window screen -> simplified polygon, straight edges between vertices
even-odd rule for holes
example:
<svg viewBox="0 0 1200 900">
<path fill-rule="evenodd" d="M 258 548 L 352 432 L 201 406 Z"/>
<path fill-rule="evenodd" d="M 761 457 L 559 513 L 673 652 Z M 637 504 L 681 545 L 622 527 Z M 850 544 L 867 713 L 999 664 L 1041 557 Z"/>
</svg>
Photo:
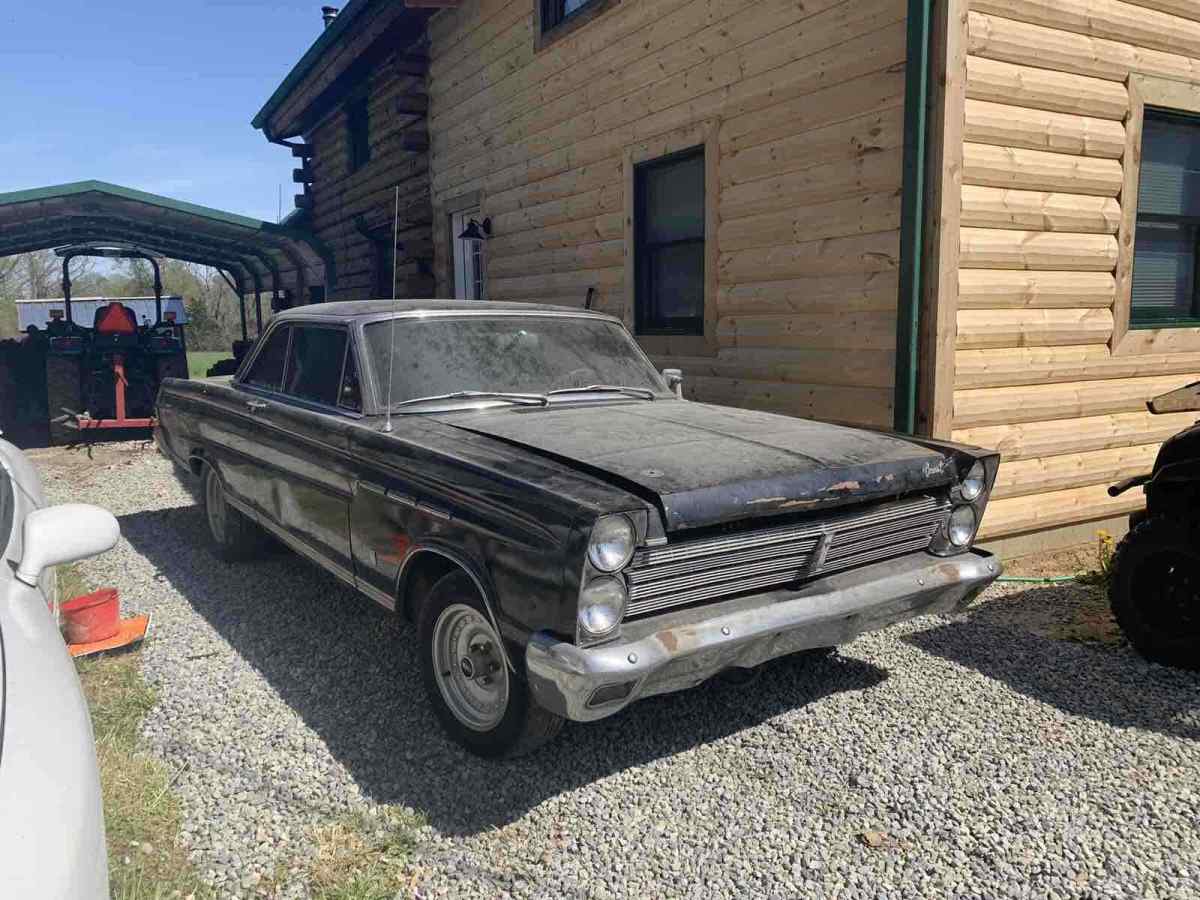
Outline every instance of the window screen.
<svg viewBox="0 0 1200 900">
<path fill-rule="evenodd" d="M 1132 288 L 1131 323 L 1138 324 L 1194 323 L 1200 316 L 1197 299 L 1196 263 L 1200 224 L 1200 119 L 1147 107 L 1145 111 Z"/>
<path fill-rule="evenodd" d="M 703 147 L 637 166 L 635 170 L 636 295 L 635 300 L 637 331 L 643 334 L 703 334 L 705 265 L 705 164 Z"/>
<path fill-rule="evenodd" d="M 370 161 L 371 151 L 369 138 L 370 134 L 370 118 L 367 97 L 363 96 L 352 100 L 347 105 L 347 124 L 350 171 L 356 170 Z"/>
<path fill-rule="evenodd" d="M 343 370 L 347 337 L 345 329 L 315 326 L 293 326 L 293 334 L 286 372 L 284 393 L 302 400 L 334 406 L 338 399 L 339 387 Z"/>
<path fill-rule="evenodd" d="M 284 364 L 287 354 L 290 326 L 280 326 L 271 332 L 264 347 L 256 359 L 245 380 L 248 385 L 275 391 L 280 389 L 283 377 Z"/>
</svg>

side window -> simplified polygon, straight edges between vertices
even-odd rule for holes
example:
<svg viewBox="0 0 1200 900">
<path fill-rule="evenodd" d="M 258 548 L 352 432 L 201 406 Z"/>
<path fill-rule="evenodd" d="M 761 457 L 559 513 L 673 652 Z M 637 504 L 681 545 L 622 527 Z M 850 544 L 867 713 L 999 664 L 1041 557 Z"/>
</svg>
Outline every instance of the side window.
<svg viewBox="0 0 1200 900">
<path fill-rule="evenodd" d="M 329 405 L 336 404 L 344 362 L 347 340 L 347 334 L 344 328 L 296 325 L 293 329 L 293 336 L 286 369 L 284 393 L 302 400 Z"/>
<path fill-rule="evenodd" d="M 637 334 L 704 334 L 705 274 L 705 149 L 701 147 L 638 165 L 634 171 L 635 203 L 635 317 Z"/>
<path fill-rule="evenodd" d="M 245 383 L 252 386 L 275 391 L 279 390 L 282 385 L 284 365 L 286 359 L 291 328 L 285 325 L 272 331 L 265 345 L 245 378 Z"/>
<path fill-rule="evenodd" d="M 1200 117 L 1145 107 L 1131 299 L 1131 323 L 1135 325 L 1195 325 L 1200 318 L 1200 177 Z"/>
<path fill-rule="evenodd" d="M 348 410 L 358 412 L 362 411 L 361 387 L 353 345 L 347 348 L 338 399 L 338 406 Z"/>
</svg>

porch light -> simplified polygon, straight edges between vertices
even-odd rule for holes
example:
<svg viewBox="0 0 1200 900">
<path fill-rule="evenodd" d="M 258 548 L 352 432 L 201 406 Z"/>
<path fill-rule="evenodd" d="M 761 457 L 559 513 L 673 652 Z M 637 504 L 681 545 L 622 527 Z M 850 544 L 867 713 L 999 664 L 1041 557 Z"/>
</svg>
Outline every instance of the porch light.
<svg viewBox="0 0 1200 900">
<path fill-rule="evenodd" d="M 482 243 L 490 238 L 492 231 L 492 223 L 490 217 L 484 219 L 482 223 L 472 218 L 459 236 L 458 239 L 472 243 Z"/>
</svg>

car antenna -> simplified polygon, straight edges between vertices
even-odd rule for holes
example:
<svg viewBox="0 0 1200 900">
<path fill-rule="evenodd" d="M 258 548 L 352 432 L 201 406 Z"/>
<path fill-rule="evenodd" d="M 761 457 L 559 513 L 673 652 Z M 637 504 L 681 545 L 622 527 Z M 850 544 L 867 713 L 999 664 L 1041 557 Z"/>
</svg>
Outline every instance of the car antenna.
<svg viewBox="0 0 1200 900">
<path fill-rule="evenodd" d="M 390 321 L 388 372 L 388 383 L 386 405 L 386 420 L 383 429 L 385 433 L 392 433 L 392 408 L 393 368 L 395 349 L 394 341 L 396 316 L 397 286 L 397 256 L 396 249 L 398 238 L 399 185 L 395 186 L 392 255 L 392 313 Z"/>
</svg>

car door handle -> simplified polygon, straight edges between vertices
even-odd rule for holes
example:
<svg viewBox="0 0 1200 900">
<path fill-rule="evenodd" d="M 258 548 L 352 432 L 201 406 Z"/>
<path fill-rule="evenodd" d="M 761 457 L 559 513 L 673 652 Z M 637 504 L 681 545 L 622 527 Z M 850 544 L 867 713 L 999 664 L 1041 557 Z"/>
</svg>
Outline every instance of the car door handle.
<svg viewBox="0 0 1200 900">
<path fill-rule="evenodd" d="M 255 413 L 263 410 L 267 408 L 268 404 L 264 401 L 250 400 L 246 402 L 246 407 L 250 412 Z"/>
</svg>

